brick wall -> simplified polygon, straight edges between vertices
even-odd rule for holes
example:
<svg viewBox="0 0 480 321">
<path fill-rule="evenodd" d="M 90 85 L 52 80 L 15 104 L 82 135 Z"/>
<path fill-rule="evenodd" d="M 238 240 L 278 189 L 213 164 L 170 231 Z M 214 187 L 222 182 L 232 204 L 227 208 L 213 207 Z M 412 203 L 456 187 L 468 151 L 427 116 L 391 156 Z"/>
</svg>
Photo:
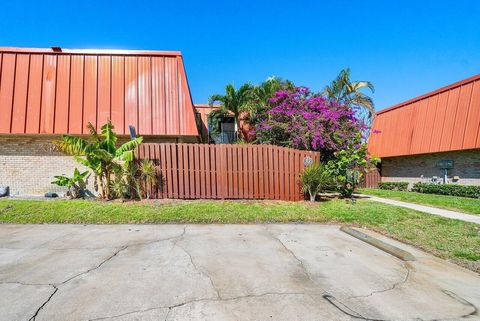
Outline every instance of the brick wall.
<svg viewBox="0 0 480 321">
<path fill-rule="evenodd" d="M 382 181 L 387 182 L 396 182 L 401 181 L 410 182 L 410 189 L 415 182 L 431 182 L 433 176 L 437 176 L 440 181 L 443 177 L 443 170 L 435 166 L 438 160 L 454 160 L 454 168 L 448 171 L 448 182 L 467 185 L 480 185 L 480 150 L 469 150 L 467 151 L 460 151 L 428 154 L 404 156 L 398 157 L 382 158 Z M 458 176 L 460 180 L 454 181 L 454 176 Z"/>
<path fill-rule="evenodd" d="M 47 192 L 57 192 L 60 196 L 65 193 L 67 189 L 51 184 L 55 175 L 64 175 L 71 176 L 75 167 L 82 171 L 87 170 L 70 156 L 66 155 L 59 151 L 51 142 L 60 136 L 44 135 L 37 135 L 33 136 L 21 135 L 16 136 L 12 135 L 0 136 L 0 186 L 10 186 L 10 195 L 42 195 Z M 144 142 L 176 142 L 175 138 L 170 139 L 157 137 L 150 137 Z M 87 180 L 89 191 L 94 192 L 93 185 L 93 174 Z M 122 137 L 119 142 L 126 141 L 127 137 Z"/>
</svg>

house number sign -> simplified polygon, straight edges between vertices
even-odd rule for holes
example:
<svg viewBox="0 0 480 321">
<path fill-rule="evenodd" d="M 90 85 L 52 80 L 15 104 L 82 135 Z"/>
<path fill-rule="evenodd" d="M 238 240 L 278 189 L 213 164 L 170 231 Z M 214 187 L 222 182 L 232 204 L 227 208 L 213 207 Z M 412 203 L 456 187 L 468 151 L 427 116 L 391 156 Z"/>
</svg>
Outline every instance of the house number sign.
<svg viewBox="0 0 480 321">
<path fill-rule="evenodd" d="M 313 164 L 313 160 L 312 157 L 309 156 L 305 156 L 303 162 L 305 167 L 307 167 Z"/>
</svg>

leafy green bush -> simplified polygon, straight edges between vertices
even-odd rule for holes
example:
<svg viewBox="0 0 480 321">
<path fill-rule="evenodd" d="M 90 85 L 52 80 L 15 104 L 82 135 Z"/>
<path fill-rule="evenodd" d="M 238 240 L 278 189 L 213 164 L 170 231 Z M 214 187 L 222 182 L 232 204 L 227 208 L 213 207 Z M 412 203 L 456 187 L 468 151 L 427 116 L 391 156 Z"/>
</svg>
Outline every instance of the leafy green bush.
<svg viewBox="0 0 480 321">
<path fill-rule="evenodd" d="M 350 140 L 347 146 L 342 149 L 335 152 L 334 154 L 334 158 L 328 161 L 327 167 L 334 177 L 337 189 L 343 197 L 351 198 L 356 187 L 369 168 L 377 163 L 378 159 L 374 157 L 369 157 L 367 153 L 367 145 L 361 142 L 361 133 L 357 133 L 355 140 Z"/>
<path fill-rule="evenodd" d="M 408 185 L 410 183 L 406 182 L 381 182 L 377 185 L 379 189 L 388 190 L 407 191 Z"/>
<path fill-rule="evenodd" d="M 306 167 L 301 176 L 301 186 L 303 192 L 308 192 L 310 197 L 310 201 L 315 201 L 316 194 L 323 192 L 329 188 L 333 186 L 333 179 L 331 174 L 324 165 L 320 164 L 313 164 L 313 165 Z"/>
<path fill-rule="evenodd" d="M 85 196 L 85 192 L 86 186 L 85 179 L 88 175 L 88 171 L 81 172 L 75 167 L 74 172 L 72 177 L 68 177 L 63 175 L 54 176 L 55 180 L 50 183 L 53 184 L 64 187 L 67 187 L 68 189 L 67 195 L 71 198 L 79 198 Z"/>
<path fill-rule="evenodd" d="M 420 182 L 413 185 L 412 191 L 421 193 L 434 194 L 465 197 L 474 198 L 480 198 L 480 186 L 465 185 L 447 184 L 443 184 L 421 183 Z"/>
</svg>

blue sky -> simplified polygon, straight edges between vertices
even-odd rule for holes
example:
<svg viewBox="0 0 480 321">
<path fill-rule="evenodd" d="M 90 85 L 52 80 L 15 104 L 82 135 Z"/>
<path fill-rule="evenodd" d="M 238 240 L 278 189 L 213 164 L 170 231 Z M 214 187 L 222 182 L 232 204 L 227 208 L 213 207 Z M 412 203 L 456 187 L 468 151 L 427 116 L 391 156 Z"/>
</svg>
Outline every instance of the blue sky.
<svg viewBox="0 0 480 321">
<path fill-rule="evenodd" d="M 377 88 L 373 96 L 377 109 L 381 109 L 470 76 L 480 73 L 480 2 L 475 0 L 467 1 L 297 1 L 155 1 L 8 1 L 2 4 L 0 15 L 0 46 L 49 47 L 54 45 L 66 48 L 101 48 L 179 50 L 183 52 L 194 103 L 205 103 L 211 93 L 222 92 L 225 84 L 231 82 L 237 85 L 247 82 L 257 83 L 272 75 L 290 79 L 297 83 L 319 91 L 336 76 L 341 68 L 351 67 L 353 80 L 371 80 Z"/>
</svg>

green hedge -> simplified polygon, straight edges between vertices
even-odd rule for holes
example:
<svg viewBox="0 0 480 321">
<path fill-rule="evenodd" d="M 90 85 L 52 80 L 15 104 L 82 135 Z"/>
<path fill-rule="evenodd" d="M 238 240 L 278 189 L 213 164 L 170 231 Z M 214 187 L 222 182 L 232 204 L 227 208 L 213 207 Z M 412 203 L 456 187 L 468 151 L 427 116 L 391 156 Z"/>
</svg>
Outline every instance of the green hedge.
<svg viewBox="0 0 480 321">
<path fill-rule="evenodd" d="M 412 191 L 421 193 L 434 194 L 465 197 L 474 198 L 480 198 L 480 186 L 463 185 L 449 184 L 442 184 L 420 183 L 415 183 L 413 186 Z"/>
<path fill-rule="evenodd" d="M 388 190 L 407 191 L 408 185 L 410 183 L 406 182 L 380 182 L 378 185 L 379 189 Z"/>
</svg>

